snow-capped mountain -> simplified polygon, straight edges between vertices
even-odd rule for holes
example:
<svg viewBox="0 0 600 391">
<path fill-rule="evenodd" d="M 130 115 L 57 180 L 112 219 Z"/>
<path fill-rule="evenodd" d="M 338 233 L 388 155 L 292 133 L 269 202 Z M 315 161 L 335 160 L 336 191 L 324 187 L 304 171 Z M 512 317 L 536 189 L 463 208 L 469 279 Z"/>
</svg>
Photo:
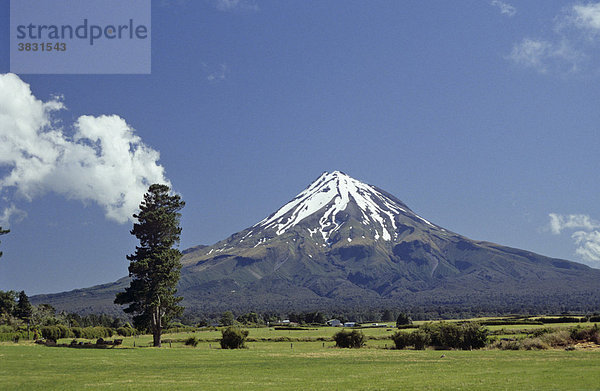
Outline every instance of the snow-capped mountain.
<svg viewBox="0 0 600 391">
<path fill-rule="evenodd" d="M 184 251 L 182 274 L 178 291 L 184 298 L 184 305 L 193 311 L 271 311 L 322 309 L 404 307 L 411 305 L 438 307 L 442 305 L 476 308 L 497 308 L 501 311 L 519 312 L 524 308 L 546 309 L 552 311 L 568 306 L 592 311 L 600 308 L 600 294 L 597 288 L 600 271 L 574 262 L 546 257 L 526 251 L 473 240 L 447 230 L 414 213 L 407 205 L 385 191 L 357 180 L 339 171 L 324 173 L 289 202 L 256 224 L 211 246 L 198 246 Z M 127 281 L 120 280 L 114 283 L 87 289 L 36 298 L 37 302 L 47 302 L 61 309 L 85 311 L 89 308 L 110 307 L 116 293 Z M 67 303 L 83 303 L 78 307 Z"/>
<path fill-rule="evenodd" d="M 363 183 L 339 171 L 324 173 L 293 199 L 275 212 L 253 226 L 209 248 L 204 249 L 206 256 L 234 251 L 251 247 L 265 246 L 282 240 L 291 241 L 301 240 L 323 248 L 337 247 L 358 241 L 363 243 L 373 241 L 389 247 L 393 243 L 397 242 L 416 232 L 430 231 L 443 236 L 451 235 L 446 230 L 433 224 L 412 211 L 401 201 L 377 187 Z"/>
<path fill-rule="evenodd" d="M 420 220 L 433 227 L 431 223 L 412 212 L 402 202 L 370 185 L 365 184 L 339 171 L 335 171 L 331 173 L 325 172 L 306 189 L 291 201 L 276 212 L 254 226 L 258 229 L 273 229 L 277 235 L 283 234 L 290 229 L 315 214 L 319 217 L 318 224 L 313 230 L 306 228 L 311 236 L 319 233 L 325 241 L 330 241 L 332 236 L 346 223 L 349 212 L 352 207 L 357 211 L 362 225 L 370 227 L 372 237 L 376 240 L 380 239 L 389 241 L 398 237 L 398 228 L 395 220 L 400 213 Z"/>
<path fill-rule="evenodd" d="M 525 251 L 472 240 L 443 228 L 418 215 L 401 201 L 383 190 L 355 179 L 339 171 L 324 173 L 289 202 L 253 226 L 211 246 L 188 250 L 183 260 L 185 272 L 182 284 L 196 286 L 195 291 L 221 295 L 220 300 L 233 300 L 237 304 L 252 308 L 252 303 L 306 303 L 327 301 L 340 303 L 363 302 L 373 303 L 392 300 L 438 300 L 440 295 L 455 298 L 459 291 L 465 300 L 472 300 L 481 294 L 508 292 L 521 294 L 551 290 L 573 290 L 573 280 L 581 281 L 577 289 L 589 289 L 593 285 L 588 276 L 600 277 L 600 272 L 573 262 L 548 258 Z"/>
</svg>

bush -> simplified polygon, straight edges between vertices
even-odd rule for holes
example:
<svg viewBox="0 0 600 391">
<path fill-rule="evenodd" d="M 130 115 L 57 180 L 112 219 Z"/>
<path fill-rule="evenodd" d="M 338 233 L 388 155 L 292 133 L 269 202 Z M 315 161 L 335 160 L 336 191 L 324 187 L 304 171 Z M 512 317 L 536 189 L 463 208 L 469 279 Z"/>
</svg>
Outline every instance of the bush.
<svg viewBox="0 0 600 391">
<path fill-rule="evenodd" d="M 456 348 L 460 347 L 461 341 L 461 332 L 460 327 L 454 323 L 438 322 L 440 323 L 427 323 L 421 326 L 421 328 L 429 337 L 429 344 L 437 348 L 446 349 Z"/>
<path fill-rule="evenodd" d="M 521 341 L 521 347 L 526 350 L 544 350 L 549 349 L 550 346 L 540 338 L 528 338 Z"/>
<path fill-rule="evenodd" d="M 487 343 L 488 334 L 488 330 L 477 323 L 464 323 L 461 327 L 461 334 L 460 348 L 464 350 L 476 349 L 485 347 Z"/>
<path fill-rule="evenodd" d="M 502 340 L 497 341 L 490 347 L 502 350 L 519 350 L 521 347 L 521 343 L 517 340 L 502 339 Z"/>
<path fill-rule="evenodd" d="M 540 337 L 551 332 L 552 332 L 552 330 L 547 328 L 538 328 L 540 329 L 536 329 L 531 332 L 531 336 L 535 338 Z"/>
<path fill-rule="evenodd" d="M 402 349 L 413 345 L 417 350 L 421 350 L 428 346 L 433 346 L 437 348 L 450 349 L 455 349 L 459 348 L 465 350 L 475 349 L 485 347 L 488 341 L 488 330 L 477 323 L 468 322 L 463 324 L 441 322 L 437 323 L 428 323 L 421 326 L 412 333 L 407 333 L 397 332 L 392 337 L 397 349 Z"/>
<path fill-rule="evenodd" d="M 336 346 L 342 348 L 359 348 L 363 346 L 366 339 L 362 331 L 358 330 L 347 331 L 345 330 L 341 330 L 334 335 L 333 338 L 336 342 Z"/>
<path fill-rule="evenodd" d="M 191 346 L 195 347 L 198 345 L 199 341 L 196 337 L 190 337 L 184 341 L 184 344 L 187 346 Z"/>
<path fill-rule="evenodd" d="M 81 330 L 81 336 L 78 338 L 92 339 L 103 338 L 107 338 L 112 337 L 113 333 L 112 328 L 99 326 L 93 327 L 86 327 Z"/>
<path fill-rule="evenodd" d="M 571 334 L 568 330 L 561 330 L 543 335 L 539 338 L 547 344 L 552 347 L 562 347 L 570 345 L 572 343 Z"/>
<path fill-rule="evenodd" d="M 226 349 L 234 349 L 245 348 L 245 342 L 247 337 L 249 333 L 247 330 L 242 330 L 238 328 L 233 327 L 229 327 L 222 330 L 222 338 L 220 342 L 221 348 Z"/>
<path fill-rule="evenodd" d="M 73 336 L 73 337 L 78 338 L 83 338 L 83 331 L 81 327 L 73 327 L 71 328 L 71 332 Z"/>
<path fill-rule="evenodd" d="M 394 342 L 396 347 L 396 349 L 404 349 L 409 346 L 412 345 L 412 342 L 410 333 L 398 331 L 398 332 L 394 333 L 391 338 Z"/>
<path fill-rule="evenodd" d="M 117 334 L 121 336 L 126 337 L 133 336 L 136 330 L 130 327 L 122 326 L 117 329 Z"/>
<path fill-rule="evenodd" d="M 12 326 L 6 325 L 0 325 L 0 333 L 13 333 L 15 330 L 16 329 Z"/>
<path fill-rule="evenodd" d="M 594 324 L 594 326 L 590 328 L 586 328 L 576 327 L 570 330 L 570 338 L 576 341 L 581 341 L 599 343 L 600 341 L 600 335 L 598 326 Z"/>
<path fill-rule="evenodd" d="M 43 338 L 48 340 L 57 341 L 61 338 L 68 338 L 73 336 L 70 331 L 70 329 L 63 325 L 58 325 L 56 326 L 46 326 L 41 328 L 41 333 Z"/>
<path fill-rule="evenodd" d="M 416 329 L 411 335 L 411 345 L 413 345 L 414 346 L 416 350 L 421 350 L 425 349 L 425 346 L 429 345 L 431 342 L 430 335 L 425 332 L 425 331 L 421 329 Z"/>
</svg>

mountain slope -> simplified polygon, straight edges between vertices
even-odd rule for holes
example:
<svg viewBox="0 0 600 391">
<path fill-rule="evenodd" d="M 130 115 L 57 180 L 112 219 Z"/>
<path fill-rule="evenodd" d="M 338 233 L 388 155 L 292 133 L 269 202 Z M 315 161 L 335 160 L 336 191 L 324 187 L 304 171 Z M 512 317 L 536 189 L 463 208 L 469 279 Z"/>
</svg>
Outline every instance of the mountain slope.
<svg viewBox="0 0 600 391">
<path fill-rule="evenodd" d="M 600 271 L 577 263 L 544 257 L 530 252 L 472 240 L 438 226 L 416 214 L 401 201 L 377 187 L 365 184 L 339 171 L 323 174 L 291 201 L 258 223 L 211 246 L 199 246 L 185 251 L 179 291 L 185 298 L 184 305 L 197 311 L 250 310 L 296 310 L 320 308 L 371 307 L 454 304 L 467 306 L 510 307 L 535 303 L 552 308 L 564 305 L 598 308 L 600 301 L 596 286 L 600 278 Z M 62 293 L 62 303 L 67 296 L 76 302 L 76 294 Z M 108 294 L 110 287 L 104 287 L 102 291 L 94 290 L 94 294 Z M 55 296 L 50 295 L 43 298 L 51 303 Z"/>
</svg>

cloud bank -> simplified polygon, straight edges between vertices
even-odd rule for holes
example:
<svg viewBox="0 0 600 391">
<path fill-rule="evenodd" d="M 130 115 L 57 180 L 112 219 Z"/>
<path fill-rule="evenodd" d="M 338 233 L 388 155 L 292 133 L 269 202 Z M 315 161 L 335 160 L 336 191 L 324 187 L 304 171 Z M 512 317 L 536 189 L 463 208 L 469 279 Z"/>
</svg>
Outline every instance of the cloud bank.
<svg viewBox="0 0 600 391">
<path fill-rule="evenodd" d="M 32 95 L 29 85 L 13 74 L 2 74 L 0 78 L 0 192 L 3 203 L 7 204 L 0 213 L 3 226 L 8 226 L 12 217 L 22 217 L 24 213 L 15 206 L 16 201 L 22 199 L 30 201 L 49 192 L 58 194 L 70 199 L 96 203 L 104 209 L 107 218 L 123 224 L 131 219 L 149 185 L 153 183 L 170 184 L 164 173 L 164 168 L 158 163 L 159 153 L 146 145 L 125 120 L 115 115 L 81 116 L 66 130 L 55 117 L 55 113 L 66 108 L 59 97 L 44 102 Z"/>
<path fill-rule="evenodd" d="M 550 221 L 548 227 L 551 232 L 556 235 L 560 234 L 565 230 L 575 230 L 571 236 L 576 246 L 575 253 L 581 257 L 585 263 L 593 267 L 600 268 L 600 230 L 600 223 L 587 215 L 581 214 L 576 214 L 564 215 L 553 213 L 549 214 Z"/>
<path fill-rule="evenodd" d="M 554 19 L 547 33 L 542 36 L 525 38 L 520 42 L 514 45 L 510 54 L 507 58 L 517 65 L 532 69 L 540 73 L 575 73 L 585 71 L 592 66 L 596 72 L 600 58 L 599 52 L 600 48 L 600 2 L 596 3 L 578 4 L 568 6 L 562 9 Z"/>
</svg>

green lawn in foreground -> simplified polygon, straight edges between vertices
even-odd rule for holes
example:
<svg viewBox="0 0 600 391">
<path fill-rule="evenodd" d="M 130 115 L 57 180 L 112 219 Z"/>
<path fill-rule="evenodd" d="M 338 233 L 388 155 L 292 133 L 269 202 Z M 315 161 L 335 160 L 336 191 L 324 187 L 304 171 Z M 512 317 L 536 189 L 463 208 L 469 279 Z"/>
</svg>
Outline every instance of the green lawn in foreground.
<svg viewBox="0 0 600 391">
<path fill-rule="evenodd" d="M 233 390 L 324 390 L 349 389 L 372 390 L 405 389 L 409 390 L 448 389 L 488 390 L 493 389 L 520 390 L 578 389 L 591 390 L 600 388 L 600 351 L 443 351 L 400 351 L 371 348 L 352 350 L 323 347 L 322 342 L 296 342 L 291 350 L 289 342 L 258 342 L 249 344 L 249 349 L 234 351 L 208 348 L 208 343 L 203 343 L 197 348 L 189 348 L 83 349 L 57 348 L 7 343 L 0 345 L 0 390 L 69 390 L 82 389 L 105 390 Z"/>
</svg>

